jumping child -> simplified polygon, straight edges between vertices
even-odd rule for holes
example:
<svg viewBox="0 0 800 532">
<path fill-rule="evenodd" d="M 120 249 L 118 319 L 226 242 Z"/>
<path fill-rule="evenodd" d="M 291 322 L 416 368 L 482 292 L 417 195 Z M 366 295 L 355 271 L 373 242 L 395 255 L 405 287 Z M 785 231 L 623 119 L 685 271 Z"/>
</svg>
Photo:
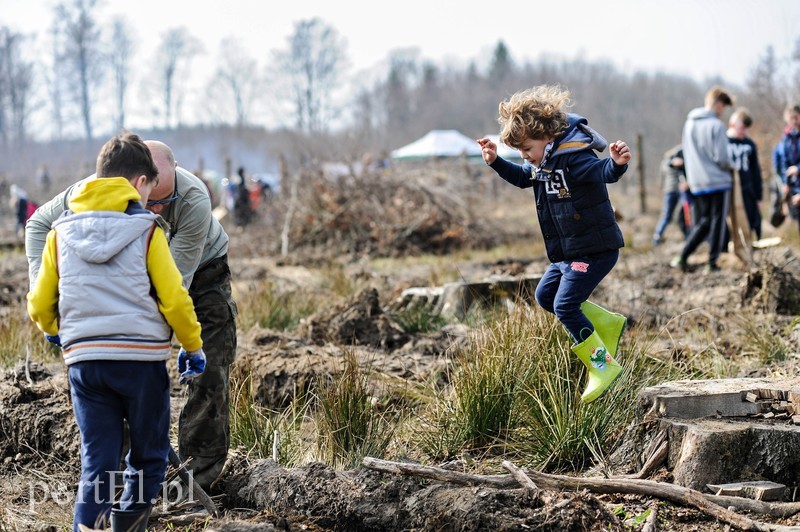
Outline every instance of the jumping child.
<svg viewBox="0 0 800 532">
<path fill-rule="evenodd" d="M 605 139 L 589 127 L 587 118 L 564 111 L 570 104 L 570 93 L 559 86 L 542 85 L 518 92 L 499 104 L 500 141 L 519 150 L 525 161 L 521 166 L 497 156 L 497 145 L 487 138 L 478 140 L 484 161 L 506 181 L 520 188 L 533 187 L 538 217 L 550 263 L 536 290 L 536 301 L 542 308 L 556 315 L 576 342 L 572 349 L 586 366 L 590 377 L 581 399 L 588 404 L 600 397 L 622 371 L 622 367 L 614 360 L 621 335 L 627 321 L 624 316 L 611 312 L 587 300 L 594 289 L 616 264 L 624 241 L 609 198 L 606 184 L 617 182 L 626 170 L 632 154 L 625 142 L 619 140 L 609 145 Z M 610 158 L 600 159 L 595 152 L 602 152 L 607 146 L 610 150 Z"/>
</svg>

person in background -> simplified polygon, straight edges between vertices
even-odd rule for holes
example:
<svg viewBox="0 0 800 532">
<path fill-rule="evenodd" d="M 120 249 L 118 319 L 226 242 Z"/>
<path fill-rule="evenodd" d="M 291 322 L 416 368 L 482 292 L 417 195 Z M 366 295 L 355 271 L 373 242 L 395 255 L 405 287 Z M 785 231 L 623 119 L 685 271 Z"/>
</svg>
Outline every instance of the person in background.
<svg viewBox="0 0 800 532">
<path fill-rule="evenodd" d="M 751 231 L 755 231 L 756 239 L 762 239 L 762 219 L 760 209 L 760 205 L 763 198 L 763 181 L 755 142 L 747 134 L 753 123 L 752 117 L 746 108 L 740 107 L 734 111 L 729 119 L 727 134 L 729 141 L 728 149 L 733 168 L 738 172 L 743 205 Z"/>
<path fill-rule="evenodd" d="M 683 129 L 682 142 L 687 182 L 693 197 L 695 219 L 680 255 L 671 260 L 670 266 L 688 272 L 688 259 L 704 241 L 708 240 L 710 249 L 708 261 L 705 267 L 706 273 L 720 270 L 717 261 L 725 241 L 728 198 L 733 183 L 725 124 L 720 118 L 725 109 L 733 104 L 734 98 L 722 87 L 714 86 L 705 94 L 704 107 L 692 109 L 689 113 Z"/>
<path fill-rule="evenodd" d="M 786 108 L 784 112 L 785 125 L 783 135 L 773 151 L 773 167 L 779 176 L 782 183 L 784 197 L 788 203 L 790 216 L 800 223 L 800 104 L 795 104 Z"/>
<path fill-rule="evenodd" d="M 27 308 L 32 319 L 51 341 L 61 347 L 68 374 L 74 414 L 81 434 L 81 474 L 74 510 L 73 531 L 80 531 L 80 525 L 102 528 L 110 514 L 112 530 L 144 531 L 152 504 L 159 492 L 165 476 L 170 445 L 170 378 L 165 365 L 171 354 L 172 331 L 183 346 L 178 358 L 182 384 L 200 375 L 206 366 L 200 327 L 188 292 L 169 250 L 165 233 L 158 225 L 157 216 L 142 207 L 157 182 L 158 171 L 147 147 L 136 134 L 124 133 L 106 141 L 97 158 L 97 178 L 85 184 L 69 201 L 69 211 L 55 222 L 48 233 L 35 286 L 27 296 Z M 118 507 L 112 507 L 115 497 L 114 475 L 120 463 L 126 421 L 130 427 L 130 449 L 125 458 L 124 484 Z"/>
<path fill-rule="evenodd" d="M 15 216 L 15 233 L 18 238 L 23 238 L 26 223 L 30 216 L 29 211 L 29 201 L 27 192 L 16 184 L 12 184 L 10 187 L 8 204 Z"/>
<path fill-rule="evenodd" d="M 237 173 L 238 177 L 236 185 L 236 192 L 234 204 L 234 220 L 237 226 L 242 228 L 246 226 L 251 222 L 253 215 L 253 211 L 249 188 L 248 187 L 248 179 L 246 175 L 244 167 L 239 167 Z"/>
<path fill-rule="evenodd" d="M 572 349 L 588 369 L 588 382 L 581 399 L 588 403 L 600 397 L 623 370 L 615 358 L 619 341 L 627 319 L 588 301 L 589 296 L 614 267 L 624 243 L 607 191 L 607 183 L 617 182 L 627 169 L 631 156 L 629 148 L 621 139 L 609 145 L 603 137 L 589 127 L 586 117 L 565 112 L 570 103 L 570 93 L 559 86 L 542 85 L 516 93 L 499 105 L 500 141 L 518 150 L 526 162 L 520 165 L 497 156 L 497 145 L 488 138 L 478 139 L 484 161 L 504 180 L 520 188 L 533 187 L 537 213 L 550 264 L 535 290 L 536 301 L 545 310 L 555 314 L 575 341 Z M 607 146 L 610 151 L 610 158 L 600 159 L 595 152 L 602 152 Z"/>
<path fill-rule="evenodd" d="M 202 488 L 208 492 L 222 470 L 230 444 L 229 380 L 230 366 L 234 360 L 237 346 L 236 323 L 237 308 L 231 292 L 231 276 L 227 255 L 229 238 L 219 222 L 213 215 L 206 184 L 176 163 L 172 150 L 162 142 L 149 139 L 146 144 L 158 169 L 158 184 L 153 188 L 145 205 L 146 209 L 159 215 L 167 234 L 170 251 L 181 274 L 184 286 L 188 288 L 198 319 L 202 326 L 202 336 L 207 362 L 204 374 L 190 383 L 187 400 L 180 413 L 178 436 L 178 453 Z M 67 209 L 69 200 L 96 177 L 91 176 L 71 186 L 38 209 L 27 225 L 25 243 L 31 287 L 36 283 L 46 236 L 55 221 Z"/>
<path fill-rule="evenodd" d="M 47 166 L 44 164 L 40 164 L 37 169 L 36 177 L 36 181 L 40 189 L 45 193 L 49 192 L 51 184 L 51 180 L 49 172 Z"/>
<path fill-rule="evenodd" d="M 662 212 L 655 229 L 652 240 L 654 247 L 662 244 L 665 231 L 675 215 L 676 207 L 678 211 L 677 222 L 684 238 L 688 235 L 691 223 L 690 212 L 690 198 L 686 181 L 682 147 L 678 144 L 665 153 L 660 166 L 660 171 L 662 179 L 663 197 L 663 205 Z"/>
</svg>

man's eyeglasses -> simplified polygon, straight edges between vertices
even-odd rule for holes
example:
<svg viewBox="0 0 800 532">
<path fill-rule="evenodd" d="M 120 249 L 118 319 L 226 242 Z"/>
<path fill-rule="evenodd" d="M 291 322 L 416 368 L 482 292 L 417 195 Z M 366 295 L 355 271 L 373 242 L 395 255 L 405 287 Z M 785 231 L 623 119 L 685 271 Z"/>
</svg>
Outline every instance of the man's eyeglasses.
<svg viewBox="0 0 800 532">
<path fill-rule="evenodd" d="M 146 205 L 148 206 L 168 204 L 178 199 L 178 194 L 177 190 L 176 190 L 173 196 L 159 200 L 157 200 L 147 201 Z"/>
</svg>

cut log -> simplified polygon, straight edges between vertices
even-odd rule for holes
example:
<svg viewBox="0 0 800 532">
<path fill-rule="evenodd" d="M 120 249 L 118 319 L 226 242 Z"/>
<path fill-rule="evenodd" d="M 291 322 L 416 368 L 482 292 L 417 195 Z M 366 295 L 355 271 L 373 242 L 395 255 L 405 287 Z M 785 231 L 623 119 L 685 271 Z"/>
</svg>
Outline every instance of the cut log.
<svg viewBox="0 0 800 532">
<path fill-rule="evenodd" d="M 718 485 L 748 479 L 769 481 L 795 487 L 800 476 L 800 456 L 795 450 L 800 447 L 800 430 L 787 415 L 774 411 L 773 407 L 781 408 L 781 402 L 799 396 L 800 378 L 727 379 L 675 381 L 648 388 L 641 392 L 638 409 L 649 428 L 642 430 L 642 422 L 635 420 L 621 444 L 610 459 L 612 469 L 619 474 L 632 474 L 631 465 L 646 464 L 653 456 L 652 447 L 659 431 L 667 432 L 668 448 L 666 467 L 671 470 L 675 484 L 701 491 L 709 484 Z"/>
</svg>

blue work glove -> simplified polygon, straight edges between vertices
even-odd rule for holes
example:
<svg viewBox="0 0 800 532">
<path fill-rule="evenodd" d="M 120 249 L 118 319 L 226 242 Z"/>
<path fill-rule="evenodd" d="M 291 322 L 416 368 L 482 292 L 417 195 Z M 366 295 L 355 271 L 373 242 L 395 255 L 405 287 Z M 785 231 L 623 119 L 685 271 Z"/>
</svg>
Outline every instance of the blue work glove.
<svg viewBox="0 0 800 532">
<path fill-rule="evenodd" d="M 60 338 L 58 334 L 52 336 L 45 333 L 44 335 L 47 341 L 51 343 L 60 347 L 62 347 Z"/>
<path fill-rule="evenodd" d="M 180 374 L 180 384 L 188 384 L 196 377 L 203 373 L 206 363 L 206 357 L 202 349 L 187 352 L 185 349 L 181 348 L 178 355 L 178 370 Z"/>
</svg>

